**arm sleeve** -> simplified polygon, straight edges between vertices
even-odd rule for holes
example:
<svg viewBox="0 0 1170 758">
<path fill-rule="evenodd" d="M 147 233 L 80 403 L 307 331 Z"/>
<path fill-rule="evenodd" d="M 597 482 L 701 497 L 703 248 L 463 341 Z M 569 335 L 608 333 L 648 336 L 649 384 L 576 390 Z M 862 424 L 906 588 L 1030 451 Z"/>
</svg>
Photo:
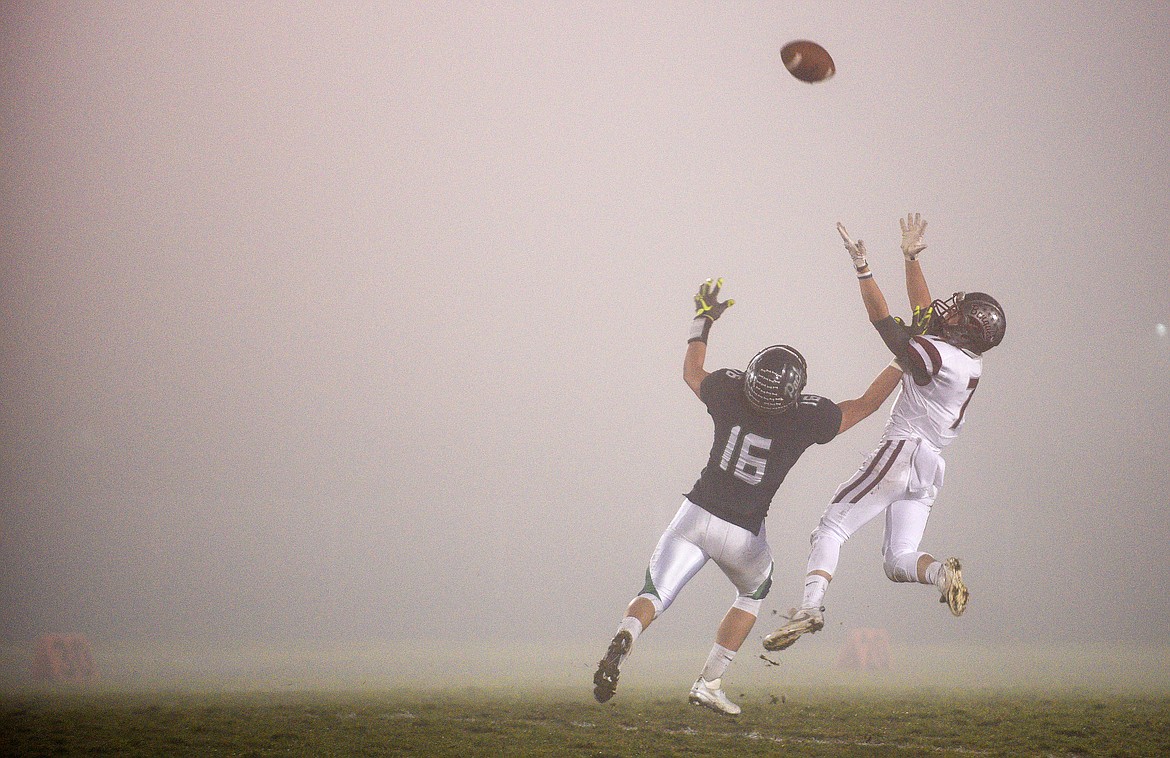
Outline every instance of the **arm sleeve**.
<svg viewBox="0 0 1170 758">
<path fill-rule="evenodd" d="M 883 319 L 872 323 L 887 346 L 891 351 L 904 371 L 911 373 L 917 385 L 925 385 L 932 379 L 932 373 L 923 359 L 922 351 L 911 347 L 912 341 L 924 339 L 913 335 L 910 329 L 901 324 L 891 315 Z"/>
<path fill-rule="evenodd" d="M 700 386 L 700 392 L 699 396 L 701 401 L 710 408 L 712 404 L 718 402 L 723 393 L 720 391 L 728 382 L 728 372 L 724 369 L 720 369 L 709 374 L 703 380 Z"/>
<path fill-rule="evenodd" d="M 842 418 L 842 411 L 836 403 L 826 398 L 816 397 L 816 408 L 815 421 L 812 428 L 813 434 L 813 441 L 817 444 L 826 444 L 836 437 L 840 429 Z"/>
</svg>

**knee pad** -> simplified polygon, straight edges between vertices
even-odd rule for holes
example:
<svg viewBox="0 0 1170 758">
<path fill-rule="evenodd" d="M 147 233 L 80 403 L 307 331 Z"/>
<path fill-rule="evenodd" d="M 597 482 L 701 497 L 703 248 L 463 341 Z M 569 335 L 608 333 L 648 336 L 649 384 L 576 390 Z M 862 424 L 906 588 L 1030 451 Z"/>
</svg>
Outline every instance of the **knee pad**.
<svg viewBox="0 0 1170 758">
<path fill-rule="evenodd" d="M 829 521 L 822 517 L 818 524 L 810 534 L 810 545 L 815 547 L 818 541 L 824 539 L 831 539 L 839 545 L 843 545 L 850 537 L 841 527 Z"/>
<path fill-rule="evenodd" d="M 762 599 L 755 599 L 751 597 L 740 595 L 735 600 L 732 607 L 751 614 L 757 618 L 763 601 Z"/>
<path fill-rule="evenodd" d="M 886 576 L 893 582 L 917 582 L 917 562 L 921 553 L 915 552 L 907 552 L 896 555 L 891 552 L 885 552 L 883 566 Z"/>
<path fill-rule="evenodd" d="M 655 611 L 654 615 L 654 619 L 657 619 L 666 609 L 669 605 L 669 603 L 664 603 L 663 600 L 654 594 L 643 592 L 636 597 L 640 598 L 644 598 L 650 601 L 653 606 Z"/>
</svg>

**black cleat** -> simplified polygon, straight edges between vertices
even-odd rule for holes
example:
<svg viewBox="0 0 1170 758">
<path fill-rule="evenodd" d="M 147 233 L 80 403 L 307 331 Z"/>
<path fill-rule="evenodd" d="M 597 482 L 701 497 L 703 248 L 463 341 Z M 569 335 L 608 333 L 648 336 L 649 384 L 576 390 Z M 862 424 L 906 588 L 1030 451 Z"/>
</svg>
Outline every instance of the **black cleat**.
<svg viewBox="0 0 1170 758">
<path fill-rule="evenodd" d="M 619 667 L 622 660 L 632 647 L 633 638 L 629 631 L 623 630 L 617 633 L 611 642 L 605 656 L 601 659 L 593 679 L 595 685 L 594 696 L 598 702 L 603 703 L 612 698 L 616 690 L 619 674 Z"/>
</svg>

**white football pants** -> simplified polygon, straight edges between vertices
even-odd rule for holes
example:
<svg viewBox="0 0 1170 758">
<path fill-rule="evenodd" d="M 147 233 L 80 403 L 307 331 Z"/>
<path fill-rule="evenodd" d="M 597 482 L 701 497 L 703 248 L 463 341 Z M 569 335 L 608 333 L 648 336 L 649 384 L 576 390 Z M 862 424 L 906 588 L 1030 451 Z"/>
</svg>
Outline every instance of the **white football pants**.
<svg viewBox="0 0 1170 758">
<path fill-rule="evenodd" d="M 766 537 L 766 529 L 763 525 L 758 535 L 715 516 L 685 498 L 682 504 L 660 539 L 649 563 L 645 587 L 639 595 L 653 603 L 657 616 L 668 608 L 681 590 L 709 560 L 713 560 L 736 587 L 738 595 L 733 605 L 755 615 L 771 584 L 772 556 Z"/>
<path fill-rule="evenodd" d="M 924 553 L 919 550 L 932 506 L 942 483 L 944 464 L 939 452 L 921 440 L 886 438 L 865 460 L 854 475 L 841 484 L 812 534 L 807 573 L 822 571 L 832 576 L 836 570 L 842 545 L 859 529 L 880 513 L 886 512 L 882 549 L 884 571 L 895 582 L 917 582 L 917 562 Z"/>
</svg>

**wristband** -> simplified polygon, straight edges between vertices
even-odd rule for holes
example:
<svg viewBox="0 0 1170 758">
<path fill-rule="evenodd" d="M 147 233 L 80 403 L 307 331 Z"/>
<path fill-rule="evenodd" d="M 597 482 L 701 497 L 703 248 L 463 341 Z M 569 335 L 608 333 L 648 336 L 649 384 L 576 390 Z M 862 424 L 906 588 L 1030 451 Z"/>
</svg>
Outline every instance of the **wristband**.
<svg viewBox="0 0 1170 758">
<path fill-rule="evenodd" d="M 858 269 L 857 276 L 858 280 L 871 279 L 873 276 L 873 272 L 867 269 L 867 270 L 863 272 Z"/>
<path fill-rule="evenodd" d="M 688 343 L 696 341 L 700 341 L 706 344 L 711 326 L 713 322 L 711 319 L 701 316 L 693 319 L 688 336 Z"/>
</svg>

